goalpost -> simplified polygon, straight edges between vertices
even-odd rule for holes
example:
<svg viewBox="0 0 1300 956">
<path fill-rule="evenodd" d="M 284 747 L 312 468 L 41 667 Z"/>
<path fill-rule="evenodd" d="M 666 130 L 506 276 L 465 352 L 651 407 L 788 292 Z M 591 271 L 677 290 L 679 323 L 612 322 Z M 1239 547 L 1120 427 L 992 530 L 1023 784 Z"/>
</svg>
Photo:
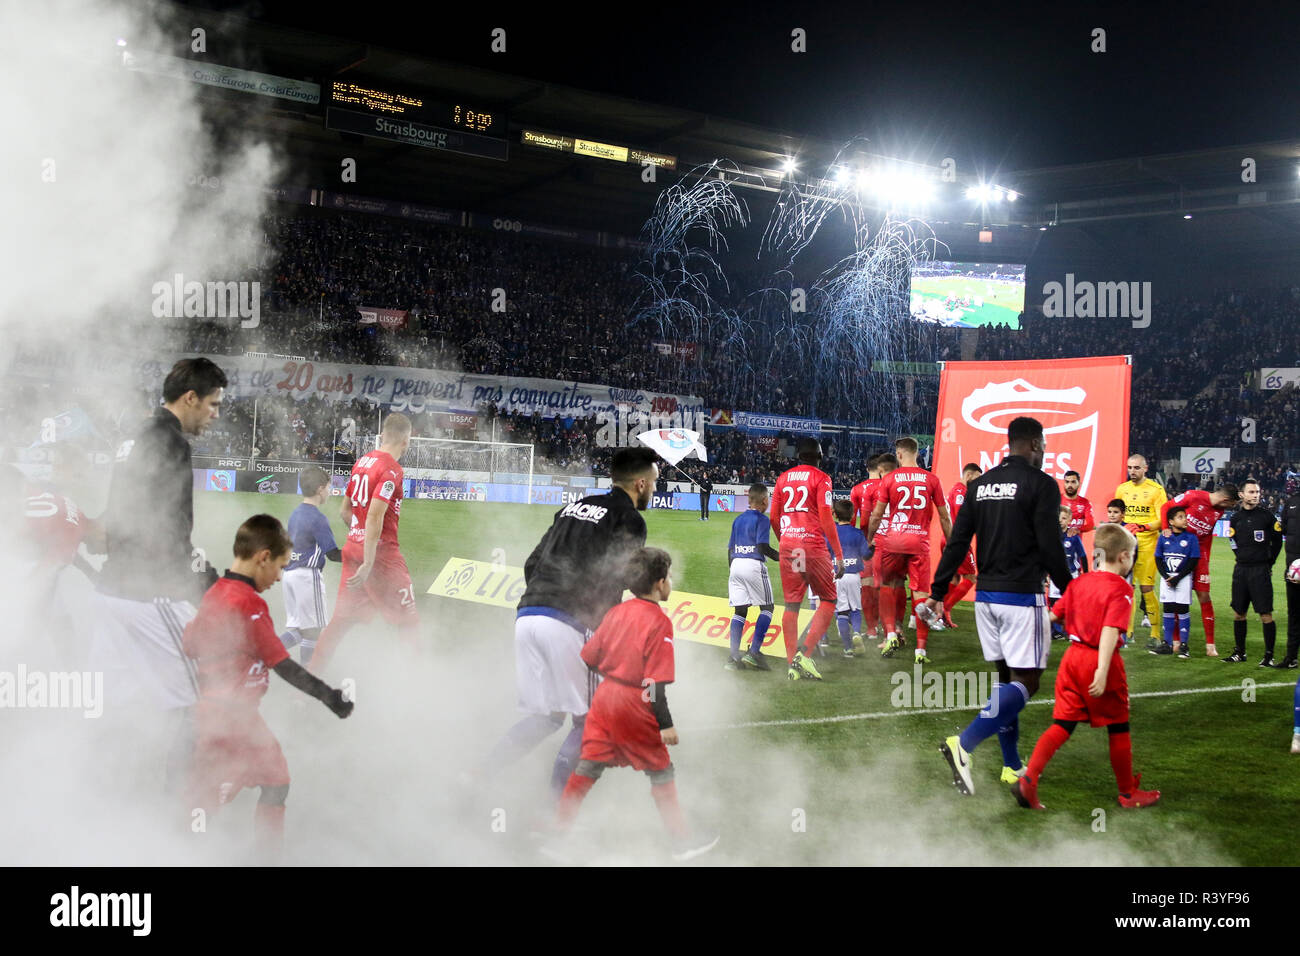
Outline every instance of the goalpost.
<svg viewBox="0 0 1300 956">
<path fill-rule="evenodd" d="M 534 475 L 534 446 L 530 443 L 516 443 L 421 437 L 412 436 L 408 450 L 400 461 L 407 479 L 421 479 L 470 482 L 479 481 L 518 485 L 523 488 L 523 503 L 531 503 Z M 378 448 L 379 436 L 374 434 L 370 439 L 369 448 Z"/>
</svg>

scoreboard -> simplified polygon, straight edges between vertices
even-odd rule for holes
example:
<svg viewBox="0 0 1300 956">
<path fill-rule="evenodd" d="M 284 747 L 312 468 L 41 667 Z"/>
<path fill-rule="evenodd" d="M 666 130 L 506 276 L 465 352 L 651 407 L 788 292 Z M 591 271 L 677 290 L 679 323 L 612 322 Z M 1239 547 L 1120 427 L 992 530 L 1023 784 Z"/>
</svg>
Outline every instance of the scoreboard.
<svg viewBox="0 0 1300 956">
<path fill-rule="evenodd" d="M 326 104 L 326 126 L 331 129 L 399 142 L 500 160 L 507 160 L 507 122 L 504 114 L 488 105 L 473 100 L 436 98 L 409 88 L 396 87 L 389 83 L 371 83 L 336 79 L 330 84 Z"/>
</svg>

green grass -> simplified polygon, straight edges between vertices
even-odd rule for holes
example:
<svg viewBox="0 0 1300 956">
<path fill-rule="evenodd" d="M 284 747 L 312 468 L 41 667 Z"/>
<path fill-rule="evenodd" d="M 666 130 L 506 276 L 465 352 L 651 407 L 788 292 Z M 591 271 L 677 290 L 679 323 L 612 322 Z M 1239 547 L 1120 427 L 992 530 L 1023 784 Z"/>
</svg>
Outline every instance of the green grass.
<svg viewBox="0 0 1300 956">
<path fill-rule="evenodd" d="M 1165 798 L 1152 810 L 1122 811 L 1116 806 L 1104 731 L 1081 726 L 1049 766 L 1039 794 L 1051 813 L 1032 814 L 1019 810 L 997 782 L 1001 759 L 994 739 L 975 752 L 977 793 L 970 799 L 957 796 L 936 745 L 971 719 L 969 713 L 905 712 L 891 705 L 892 675 L 911 672 L 911 658 L 826 658 L 820 665 L 826 681 L 787 683 L 782 673 L 724 673 L 721 649 L 678 642 L 678 677 L 671 701 L 684 742 L 674 754 L 684 788 L 726 820 L 744 819 L 743 834 L 725 831 L 728 848 L 717 862 L 970 862 L 1009 852 L 1025 862 L 1089 862 L 1289 864 L 1289 812 L 1300 795 L 1300 758 L 1289 755 L 1294 673 L 1205 659 L 1200 619 L 1193 606 L 1192 661 L 1145 654 L 1145 631 L 1124 654 L 1132 693 L 1234 687 L 1229 691 L 1133 699 L 1132 720 L 1135 766 Z M 511 688 L 512 612 L 423 594 L 450 556 L 521 564 L 552 519 L 552 508 L 411 500 L 404 503 L 400 541 L 438 645 L 475 648 L 477 687 Z M 683 590 L 725 595 L 728 517 L 717 515 L 707 524 L 688 512 L 647 511 L 649 541 L 673 553 L 675 586 Z M 226 554 L 239 520 L 260 509 L 286 518 L 297 501 L 289 496 L 203 493 L 196 496 L 196 543 L 213 555 Z M 932 671 L 984 671 L 969 603 L 955 611 L 958 629 L 931 637 Z M 1213 571 L 1219 647 L 1226 655 L 1232 647 L 1231 610 L 1227 607 L 1232 555 L 1222 541 L 1214 548 Z M 1050 720 L 1050 707 L 1034 703 L 1021 716 L 1020 750 L 1026 757 Z M 744 723 L 885 713 L 891 715 L 835 722 L 737 727 Z M 1286 613 L 1281 559 L 1275 587 L 1280 650 L 1285 645 Z M 1057 642 L 1037 700 L 1049 698 L 1063 646 Z M 929 843 L 947 834 L 980 844 L 978 852 L 962 844 L 940 853 Z M 791 841 L 791 808 L 803 811 L 810 822 L 800 841 Z M 1260 622 L 1252 616 L 1247 650 L 1257 662 L 1262 649 Z M 1289 686 L 1256 688 L 1253 702 L 1242 699 L 1244 679 Z M 283 620 L 278 587 L 267 595 L 277 623 Z M 1106 832 L 1094 830 L 1097 809 L 1105 810 Z M 513 719 L 507 708 L 500 714 L 500 731 Z M 328 571 L 331 588 L 337 586 L 337 565 Z"/>
<path fill-rule="evenodd" d="M 990 281 L 980 277 L 955 276 L 937 277 L 919 277 L 913 281 L 912 292 L 928 299 L 944 300 L 951 295 L 962 297 L 969 295 L 982 298 L 982 305 L 978 307 L 963 307 L 963 321 L 972 326 L 983 326 L 1008 322 L 1013 328 L 1017 326 L 1019 313 L 1023 310 L 1024 288 L 1002 280 L 992 283 L 993 289 L 990 294 Z"/>
</svg>

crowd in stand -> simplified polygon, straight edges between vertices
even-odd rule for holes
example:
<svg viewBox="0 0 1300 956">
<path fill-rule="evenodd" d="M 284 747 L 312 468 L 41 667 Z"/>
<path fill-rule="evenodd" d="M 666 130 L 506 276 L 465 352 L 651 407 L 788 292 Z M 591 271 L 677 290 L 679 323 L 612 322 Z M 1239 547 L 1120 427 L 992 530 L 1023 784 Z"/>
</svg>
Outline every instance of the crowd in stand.
<svg viewBox="0 0 1300 956">
<path fill-rule="evenodd" d="M 659 354 L 653 324 L 631 322 L 641 291 L 635 253 L 358 215 L 307 214 L 272 218 L 262 259 L 263 317 L 258 328 L 190 320 L 170 323 L 167 347 L 214 356 L 259 352 L 320 362 L 454 369 L 486 374 L 590 382 L 616 387 L 703 397 L 706 406 L 800 416 L 816 412 L 823 421 L 863 424 L 859 410 L 836 398 L 849 375 L 898 408 L 888 428 L 924 436 L 934 429 L 938 378 L 858 369 L 851 344 L 821 358 L 817 371 L 796 365 L 762 377 L 735 349 L 697 341 L 692 357 Z M 1119 319 L 1059 319 L 1026 312 L 1018 330 L 993 326 L 979 330 L 974 358 L 1009 361 L 1105 354 L 1133 355 L 1130 447 L 1156 462 L 1169 461 L 1187 442 L 1232 449 L 1231 478 L 1254 474 L 1269 492 L 1279 490 L 1288 470 L 1299 470 L 1295 423 L 1300 404 L 1294 388 L 1255 391 L 1253 374 L 1263 367 L 1300 367 L 1300 288 L 1261 294 L 1227 293 L 1208 303 L 1181 299 L 1156 302 L 1146 329 Z M 302 401 L 281 397 L 227 400 L 221 420 L 194 448 L 199 456 L 344 461 L 375 431 L 376 407 L 355 397 L 339 402 L 315 395 Z M 413 414 L 417 435 L 532 443 L 539 469 L 586 474 L 600 471 L 602 454 L 598 420 L 517 415 L 484 405 L 474 427 L 431 413 Z M 692 463 L 686 470 L 717 483 L 773 481 L 784 465 L 779 439 L 711 429 L 709 463 Z M 828 467 L 842 486 L 860 479 L 863 460 L 884 447 L 881 439 L 837 431 L 824 435 Z M 906 323 L 901 350 L 910 362 L 936 362 L 962 357 L 958 332 L 923 323 Z M 30 412 L 46 403 L 10 390 L 0 397 L 0 416 L 8 432 L 31 431 Z M 407 323 L 398 329 L 358 322 L 360 306 L 407 311 Z M 733 280 L 728 307 L 740 303 L 745 283 Z"/>
</svg>

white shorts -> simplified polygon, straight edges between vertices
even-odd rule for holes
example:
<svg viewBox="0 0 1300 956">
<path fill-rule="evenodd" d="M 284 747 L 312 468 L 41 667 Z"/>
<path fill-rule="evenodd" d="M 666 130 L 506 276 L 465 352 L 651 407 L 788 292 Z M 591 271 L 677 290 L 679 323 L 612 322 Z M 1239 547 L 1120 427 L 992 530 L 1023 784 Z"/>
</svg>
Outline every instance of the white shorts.
<svg viewBox="0 0 1300 956">
<path fill-rule="evenodd" d="M 732 560 L 728 582 L 728 600 L 731 608 L 749 605 L 761 606 L 774 604 L 774 599 L 770 580 L 766 567 L 766 562 L 743 557 Z"/>
<path fill-rule="evenodd" d="M 185 627 L 196 615 L 196 608 L 189 602 L 158 598 L 151 601 L 127 600 L 99 593 L 97 602 L 94 641 L 90 651 L 90 670 L 104 672 L 106 704 L 120 704 L 142 699 L 165 709 L 194 705 L 198 697 L 196 663 L 184 654 L 182 640 Z"/>
<path fill-rule="evenodd" d="M 288 628 L 323 629 L 328 622 L 326 598 L 322 575 L 319 569 L 297 568 L 283 572 L 283 593 Z"/>
<path fill-rule="evenodd" d="M 984 656 L 987 661 L 1003 660 L 1012 669 L 1026 670 L 1046 668 L 1051 640 L 1050 619 L 1043 593 L 1025 595 L 1034 602 L 1033 607 L 976 600 L 975 605 L 976 626 Z"/>
<path fill-rule="evenodd" d="M 1175 587 L 1171 587 L 1163 578 L 1159 578 L 1159 600 L 1162 604 L 1167 603 L 1190 605 L 1192 601 L 1193 582 L 1195 575 L 1194 573 L 1182 578 Z"/>
<path fill-rule="evenodd" d="M 516 619 L 515 632 L 517 697 L 520 710 L 528 714 L 547 715 L 554 713 L 564 713 L 580 716 L 588 711 L 598 678 L 581 659 L 581 652 L 587 638 L 584 633 L 558 619 L 540 615 L 527 615 Z"/>
<path fill-rule="evenodd" d="M 837 593 L 836 612 L 861 611 L 861 576 L 857 573 L 845 573 L 837 582 Z"/>
</svg>

